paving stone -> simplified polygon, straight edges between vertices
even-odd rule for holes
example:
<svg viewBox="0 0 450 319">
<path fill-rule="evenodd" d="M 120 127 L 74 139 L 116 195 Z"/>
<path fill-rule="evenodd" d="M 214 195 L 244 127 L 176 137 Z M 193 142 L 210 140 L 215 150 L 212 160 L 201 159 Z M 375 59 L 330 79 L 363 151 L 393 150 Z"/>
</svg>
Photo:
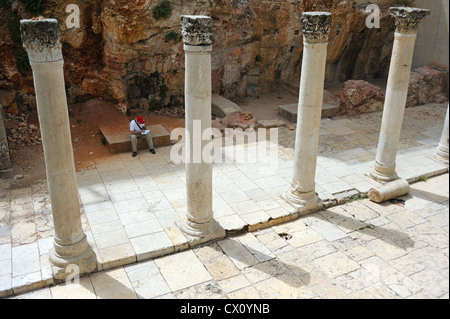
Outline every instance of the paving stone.
<svg viewBox="0 0 450 319">
<path fill-rule="evenodd" d="M 162 275 L 172 291 L 177 291 L 212 279 L 211 275 L 208 272 L 192 251 L 187 251 L 172 255 L 171 255 L 155 259 L 155 263 L 159 268 Z M 183 263 L 178 262 L 183 259 Z"/>
<path fill-rule="evenodd" d="M 308 287 L 298 278 L 289 273 L 285 273 L 278 276 L 267 279 L 256 284 L 255 287 L 258 291 L 262 298 L 267 299 L 310 299 L 316 297 L 316 294 Z"/>
<path fill-rule="evenodd" d="M 11 248 L 12 249 L 12 269 L 13 277 L 32 273 L 36 272 L 40 272 L 41 267 L 39 257 L 38 244 L 36 242 Z"/>
<path fill-rule="evenodd" d="M 95 292 L 90 277 L 81 277 L 77 282 L 65 284 L 61 284 L 56 286 L 51 287 L 50 289 L 53 299 L 97 299 L 96 290 Z"/>
<path fill-rule="evenodd" d="M 12 289 L 15 294 L 19 294 L 28 291 L 36 289 L 41 288 L 49 284 L 42 281 L 42 278 L 40 270 L 38 271 L 25 273 L 18 275 L 13 275 L 12 280 Z"/>
<path fill-rule="evenodd" d="M 131 243 L 128 242 L 123 244 L 109 247 L 98 250 L 99 254 L 97 255 L 98 261 L 101 263 L 103 271 L 104 270 L 124 265 L 129 264 L 136 261 L 136 254 Z"/>
<path fill-rule="evenodd" d="M 11 244 L 9 243 L 5 243 L 7 244 L 1 244 L 0 247 L 0 260 L 7 260 L 11 259 L 12 254 L 11 249 Z"/>
<path fill-rule="evenodd" d="M 40 300 L 47 299 L 52 299 L 52 295 L 50 289 L 51 288 L 44 288 L 40 290 L 36 290 L 29 292 L 24 293 L 17 296 L 17 299 L 42 299 Z"/>
<path fill-rule="evenodd" d="M 218 242 L 219 245 L 231 260 L 235 264 L 237 268 L 242 269 L 253 265 L 258 263 L 258 260 L 240 243 L 236 240 L 225 239 Z"/>
<path fill-rule="evenodd" d="M 136 254 L 138 261 L 147 259 L 163 255 L 174 252 L 174 246 L 172 242 L 164 230 L 159 232 L 129 239 Z"/>
<path fill-rule="evenodd" d="M 232 277 L 231 277 L 218 281 L 218 283 L 222 289 L 227 295 L 231 292 L 239 290 L 245 287 L 247 287 L 251 285 L 251 284 L 244 275 L 237 275 Z M 247 298 L 250 298 L 249 294 L 248 296 L 247 294 Z M 236 298 L 238 297 L 233 297 Z"/>
<path fill-rule="evenodd" d="M 324 273 L 332 278 L 336 278 L 337 277 L 355 270 L 359 268 L 359 264 L 352 260 L 347 256 L 341 252 L 337 252 L 332 254 L 324 256 L 315 260 L 314 261 L 315 266 L 323 271 Z"/>
<path fill-rule="evenodd" d="M 186 236 L 183 233 L 179 228 L 174 226 L 175 227 L 169 227 L 164 229 L 167 235 L 171 241 L 174 247 L 174 251 L 176 252 L 187 249 L 189 246 Z"/>
<path fill-rule="evenodd" d="M 306 245 L 323 240 L 324 239 L 322 236 L 312 229 L 305 229 L 307 230 L 291 233 L 292 237 L 293 238 L 289 239 L 289 244 L 293 246 L 294 247 L 300 247 Z"/>
<path fill-rule="evenodd" d="M 159 272 L 150 274 L 144 277 L 131 282 L 134 289 L 139 299 L 149 299 L 164 295 L 171 292 L 169 287 L 162 276 Z"/>
<path fill-rule="evenodd" d="M 204 261 L 203 264 L 208 271 L 215 280 L 220 280 L 235 276 L 239 274 L 239 271 L 231 260 L 225 255 L 221 255 L 211 260 Z"/>
<path fill-rule="evenodd" d="M 258 291 L 255 287 L 251 286 L 243 288 L 242 288 L 233 292 L 227 293 L 227 297 L 231 299 L 258 299 L 262 298 Z"/>
<path fill-rule="evenodd" d="M 94 289 L 96 294 L 99 299 L 137 299 L 137 296 L 130 281 L 129 280 L 124 269 L 122 268 L 118 268 L 110 270 L 96 273 L 90 276 L 92 283 Z"/>
<path fill-rule="evenodd" d="M 100 250 L 102 249 L 129 243 L 129 239 L 124 229 L 123 228 L 119 228 L 111 231 L 99 233 L 94 235 L 94 239 L 98 249 Z"/>
<path fill-rule="evenodd" d="M 329 241 L 333 241 L 339 239 L 347 237 L 347 234 L 343 231 L 334 225 L 326 221 L 318 221 L 311 224 L 310 227 L 318 233 L 327 240 Z"/>
</svg>

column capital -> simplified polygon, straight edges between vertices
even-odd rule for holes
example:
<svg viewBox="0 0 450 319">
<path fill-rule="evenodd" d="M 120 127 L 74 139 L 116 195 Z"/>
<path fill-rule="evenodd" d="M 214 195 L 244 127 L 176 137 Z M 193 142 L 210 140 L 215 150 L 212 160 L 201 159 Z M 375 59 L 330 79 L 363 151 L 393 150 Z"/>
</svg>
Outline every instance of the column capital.
<svg viewBox="0 0 450 319">
<path fill-rule="evenodd" d="M 328 42 L 328 36 L 331 25 L 332 19 L 332 14 L 329 12 L 304 12 L 301 17 L 301 22 L 304 40 L 310 43 L 323 43 Z"/>
<path fill-rule="evenodd" d="M 27 52 L 31 63 L 35 62 L 40 63 L 59 61 L 63 59 L 62 55 L 60 39 L 61 37 L 61 33 L 59 25 L 56 19 L 46 19 L 42 18 L 40 19 L 29 19 L 21 20 L 20 23 L 21 34 L 23 45 Z"/>
<path fill-rule="evenodd" d="M 426 9 L 415 8 L 405 7 L 390 7 L 389 10 L 391 15 L 395 18 L 396 32 L 400 33 L 411 34 L 417 33 L 418 28 L 419 24 L 423 18 L 430 14 L 430 10 Z"/>
<path fill-rule="evenodd" d="M 182 35 L 184 44 L 193 46 L 198 45 L 212 45 L 211 35 L 212 37 L 212 18 L 208 16 L 196 15 L 181 15 Z"/>
</svg>

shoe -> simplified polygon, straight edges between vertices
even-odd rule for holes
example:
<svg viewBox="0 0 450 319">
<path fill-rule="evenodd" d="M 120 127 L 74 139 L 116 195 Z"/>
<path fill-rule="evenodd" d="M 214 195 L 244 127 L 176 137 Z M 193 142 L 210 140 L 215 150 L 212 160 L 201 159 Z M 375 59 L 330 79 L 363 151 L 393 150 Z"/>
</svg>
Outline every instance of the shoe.
<svg viewBox="0 0 450 319">
<path fill-rule="evenodd" d="M 153 149 L 148 150 L 153 154 L 156 154 L 155 150 Z"/>
<path fill-rule="evenodd" d="M 133 152 L 132 155 L 132 157 L 136 157 L 137 153 L 138 152 Z"/>
</svg>

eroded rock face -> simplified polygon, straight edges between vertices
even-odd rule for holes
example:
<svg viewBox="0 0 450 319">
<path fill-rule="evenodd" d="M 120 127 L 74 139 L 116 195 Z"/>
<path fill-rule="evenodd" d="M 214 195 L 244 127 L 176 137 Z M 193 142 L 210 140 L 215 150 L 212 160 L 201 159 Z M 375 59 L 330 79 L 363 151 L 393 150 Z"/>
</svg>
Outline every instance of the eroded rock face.
<svg viewBox="0 0 450 319">
<path fill-rule="evenodd" d="M 68 14 L 59 0 L 47 0 L 43 17 L 57 18 L 61 26 L 66 85 L 69 104 L 93 97 L 98 97 L 115 102 L 123 110 L 144 105 L 151 109 L 179 106 L 183 102 L 184 88 L 184 55 L 180 15 L 204 15 L 212 18 L 212 92 L 230 98 L 257 95 L 270 90 L 277 84 L 299 80 L 301 71 L 301 60 L 303 49 L 301 15 L 307 8 L 303 2 L 263 0 L 212 0 L 190 1 L 176 0 L 170 1 L 170 9 L 165 16 L 155 16 L 155 11 L 162 1 L 138 0 L 80 0 L 76 2 L 80 10 L 80 29 L 67 29 L 65 22 Z M 332 12 L 332 23 L 329 31 L 326 79 L 343 81 L 348 79 L 387 75 L 394 30 L 394 19 L 388 14 L 382 14 L 380 29 L 368 29 L 365 24 L 365 8 L 357 6 L 354 1 L 339 1 L 335 0 L 319 10 Z M 0 52 L 0 66 L 6 73 L 0 74 L 0 91 L 14 91 L 20 95 L 23 87 L 33 87 L 31 73 L 17 71 L 11 39 L 5 24 L 0 29 L 0 42 L 5 41 L 6 52 Z M 24 9 L 20 2 L 15 3 L 15 13 L 19 19 L 31 18 L 31 14 Z M 32 107 L 20 104 L 17 113 Z M 3 14 L 14 14 L 4 8 L 0 8 Z M 6 111 L 10 105 L 4 105 Z M 29 101 L 29 97 L 21 100 Z"/>
</svg>

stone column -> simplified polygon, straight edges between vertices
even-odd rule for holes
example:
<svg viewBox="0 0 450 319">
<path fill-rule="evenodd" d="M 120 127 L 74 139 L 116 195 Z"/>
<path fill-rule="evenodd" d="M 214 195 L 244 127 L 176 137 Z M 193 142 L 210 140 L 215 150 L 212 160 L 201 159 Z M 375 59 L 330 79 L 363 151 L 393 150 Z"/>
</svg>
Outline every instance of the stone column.
<svg viewBox="0 0 450 319">
<path fill-rule="evenodd" d="M 326 62 L 328 39 L 328 35 L 332 20 L 332 15 L 328 12 L 307 12 L 302 14 L 301 19 L 304 45 L 299 97 L 296 134 L 293 179 L 289 191 L 282 197 L 288 202 L 297 209 L 300 214 L 313 210 L 319 209 L 324 205 L 315 192 L 315 177 L 317 157 L 320 132 L 320 125 L 323 97 L 323 92 Z"/>
<path fill-rule="evenodd" d="M 438 146 L 434 155 L 434 158 L 439 161 L 447 165 L 449 165 L 449 106 L 447 109 L 445 121 L 444 126 L 439 145 Z"/>
<path fill-rule="evenodd" d="M 387 182 L 397 179 L 398 177 L 395 171 L 396 159 L 407 96 L 410 73 L 415 41 L 419 24 L 422 19 L 429 14 L 430 10 L 402 7 L 392 7 L 389 12 L 395 19 L 396 28 L 387 86 L 378 145 L 375 162 L 369 176 L 376 180 L 383 182 Z"/>
<path fill-rule="evenodd" d="M 40 126 L 46 167 L 47 181 L 50 196 L 54 226 L 54 245 L 49 254 L 54 278 L 59 280 L 66 279 L 76 269 L 80 275 L 94 271 L 97 265 L 96 256 L 88 242 L 82 227 L 71 139 L 63 69 L 63 59 L 60 41 L 61 34 L 57 19 L 42 19 L 40 20 L 21 20 L 20 24 L 23 44 L 27 52 L 32 69 L 35 89 L 38 115 Z"/>
<path fill-rule="evenodd" d="M 182 32 L 185 54 L 185 113 L 186 141 L 186 176 L 187 198 L 187 209 L 186 218 L 180 226 L 190 242 L 198 243 L 225 236 L 225 232 L 213 218 L 212 201 L 212 162 L 205 161 L 202 154 L 203 149 L 211 140 L 210 136 L 202 140 L 202 133 L 211 129 L 211 85 L 212 18 L 205 16 L 197 16 L 183 15 L 181 18 Z"/>
<path fill-rule="evenodd" d="M 6 171 L 11 169 L 11 165 L 9 149 L 3 117 L 2 105 L 0 105 L 0 171 Z"/>
</svg>

